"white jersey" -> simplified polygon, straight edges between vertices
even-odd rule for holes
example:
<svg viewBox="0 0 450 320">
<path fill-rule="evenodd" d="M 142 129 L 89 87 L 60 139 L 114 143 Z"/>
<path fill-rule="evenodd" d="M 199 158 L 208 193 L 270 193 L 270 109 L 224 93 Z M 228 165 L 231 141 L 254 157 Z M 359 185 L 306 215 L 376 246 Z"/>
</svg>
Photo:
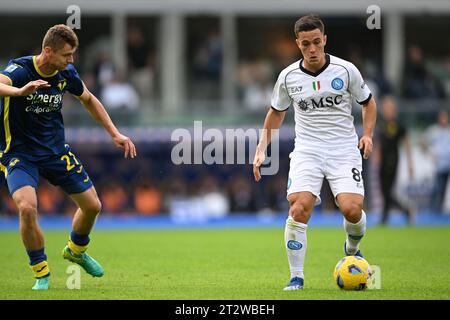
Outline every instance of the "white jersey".
<svg viewBox="0 0 450 320">
<path fill-rule="evenodd" d="M 303 67 L 303 59 L 292 64 L 281 72 L 274 88 L 271 101 L 271 107 L 279 111 L 284 111 L 293 105 L 295 112 L 295 129 L 296 133 L 295 144 L 295 149 L 302 147 L 354 147 L 358 145 L 358 140 L 351 113 L 353 96 L 360 105 L 368 102 L 372 95 L 370 90 L 364 81 L 359 71 L 351 62 L 326 54 L 326 63 L 321 69 L 314 73 L 307 70 Z"/>
</svg>

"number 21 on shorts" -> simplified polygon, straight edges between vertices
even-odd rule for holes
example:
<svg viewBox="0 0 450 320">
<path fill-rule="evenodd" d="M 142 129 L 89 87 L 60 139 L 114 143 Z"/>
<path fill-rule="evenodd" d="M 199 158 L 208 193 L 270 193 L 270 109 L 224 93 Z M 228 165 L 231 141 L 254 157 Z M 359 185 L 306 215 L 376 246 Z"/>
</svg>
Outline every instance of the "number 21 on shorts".
<svg viewBox="0 0 450 320">
<path fill-rule="evenodd" d="M 75 168 L 76 166 L 80 164 L 73 153 L 70 150 L 68 153 L 60 157 L 61 160 L 66 162 L 66 168 L 68 172 Z M 77 173 L 81 173 L 82 169 L 82 165 L 77 172 Z M 76 163 L 75 164 L 71 163 L 71 157 L 74 160 L 72 161 Z"/>
</svg>

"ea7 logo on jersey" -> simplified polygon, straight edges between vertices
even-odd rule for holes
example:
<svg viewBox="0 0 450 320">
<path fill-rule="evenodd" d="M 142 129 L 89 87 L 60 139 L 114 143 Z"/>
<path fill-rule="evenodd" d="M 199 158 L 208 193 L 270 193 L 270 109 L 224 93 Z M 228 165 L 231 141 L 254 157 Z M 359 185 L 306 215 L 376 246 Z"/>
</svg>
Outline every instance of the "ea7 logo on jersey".
<svg viewBox="0 0 450 320">
<path fill-rule="evenodd" d="M 300 93 L 302 90 L 302 86 L 297 86 L 293 87 L 290 87 L 289 90 L 291 94 L 293 94 Z"/>
</svg>

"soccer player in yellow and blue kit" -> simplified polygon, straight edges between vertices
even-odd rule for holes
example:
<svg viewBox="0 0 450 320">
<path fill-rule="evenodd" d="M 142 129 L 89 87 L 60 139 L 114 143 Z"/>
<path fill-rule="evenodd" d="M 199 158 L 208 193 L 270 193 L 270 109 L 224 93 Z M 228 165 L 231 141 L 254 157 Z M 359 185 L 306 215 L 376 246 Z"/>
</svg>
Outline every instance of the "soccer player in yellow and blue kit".
<svg viewBox="0 0 450 320">
<path fill-rule="evenodd" d="M 53 184 L 59 186 L 71 197 L 78 207 L 73 219 L 72 230 L 68 243 L 63 250 L 63 258 L 78 264 L 89 274 L 95 277 L 101 277 L 104 273 L 103 267 L 86 253 L 90 239 L 89 235 L 101 209 L 101 203 L 94 187 L 82 164 L 65 141 L 63 120 L 61 112 L 63 96 L 66 91 L 77 97 L 90 113 L 108 132 L 116 146 L 124 150 L 124 156 L 133 158 L 137 155 L 135 146 L 129 137 L 121 134 L 115 126 L 100 101 L 87 89 L 73 65 L 73 56 L 78 46 L 78 39 L 74 31 L 65 25 L 55 25 L 48 30 L 43 40 L 41 53 L 36 56 L 28 56 L 11 60 L 5 69 L 0 72 L 0 99 L 1 103 L 0 146 L 0 167 L 4 173 L 10 193 L 19 210 L 20 220 L 20 233 L 29 258 L 31 268 L 36 279 L 33 290 L 47 290 L 50 286 L 50 272 L 44 248 L 44 237 L 37 218 L 37 204 L 36 189 L 38 185 L 39 176 L 43 176 Z"/>
</svg>

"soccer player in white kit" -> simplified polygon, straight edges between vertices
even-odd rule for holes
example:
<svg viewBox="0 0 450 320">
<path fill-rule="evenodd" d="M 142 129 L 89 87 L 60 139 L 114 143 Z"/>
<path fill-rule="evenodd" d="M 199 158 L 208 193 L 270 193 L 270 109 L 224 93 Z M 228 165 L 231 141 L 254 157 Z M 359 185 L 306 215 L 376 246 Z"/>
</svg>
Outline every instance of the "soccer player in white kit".
<svg viewBox="0 0 450 320">
<path fill-rule="evenodd" d="M 260 167 L 264 160 L 267 146 L 271 140 L 271 130 L 278 129 L 281 125 L 287 109 L 292 106 L 295 111 L 295 147 L 290 156 L 290 168 L 287 189 L 287 197 L 290 207 L 285 227 L 285 244 L 292 278 L 284 290 L 296 290 L 303 289 L 304 283 L 303 267 L 307 245 L 306 229 L 314 206 L 320 203 L 320 192 L 324 177 L 328 180 L 336 202 L 344 217 L 344 228 L 348 236 L 343 247 L 346 255 L 362 256 L 358 246 L 365 233 L 366 227 L 366 216 L 363 210 L 364 190 L 362 175 L 361 148 L 364 159 L 368 159 L 373 149 L 372 137 L 376 121 L 376 104 L 359 71 L 352 63 L 325 53 L 324 48 L 328 39 L 324 32 L 324 25 L 318 16 L 309 15 L 301 18 L 295 23 L 296 42 L 303 56 L 301 60 L 290 65 L 281 72 L 275 85 L 269 110 L 266 116 L 264 124 L 265 133 L 258 144 L 253 164 L 253 171 L 256 182 L 261 179 Z M 358 140 L 351 113 L 353 98 L 362 106 L 363 136 Z"/>
</svg>

